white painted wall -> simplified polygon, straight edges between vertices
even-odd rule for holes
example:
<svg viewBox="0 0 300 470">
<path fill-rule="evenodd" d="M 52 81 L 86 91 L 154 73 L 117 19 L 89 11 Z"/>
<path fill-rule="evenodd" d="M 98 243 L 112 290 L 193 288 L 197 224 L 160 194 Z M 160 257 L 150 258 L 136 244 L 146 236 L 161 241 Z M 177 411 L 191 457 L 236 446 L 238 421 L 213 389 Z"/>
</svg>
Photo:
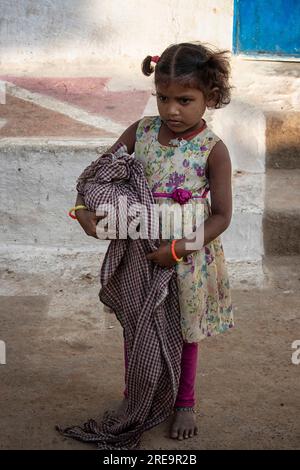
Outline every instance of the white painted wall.
<svg viewBox="0 0 300 470">
<path fill-rule="evenodd" d="M 0 65 L 37 63 L 42 64 L 98 61 L 114 62 L 123 58 L 130 60 L 142 60 L 146 54 L 159 54 L 171 43 L 198 40 L 216 45 L 217 47 L 231 49 L 233 0 L 91 0 L 87 1 L 77 0 L 1 0 L 0 19 Z"/>
</svg>

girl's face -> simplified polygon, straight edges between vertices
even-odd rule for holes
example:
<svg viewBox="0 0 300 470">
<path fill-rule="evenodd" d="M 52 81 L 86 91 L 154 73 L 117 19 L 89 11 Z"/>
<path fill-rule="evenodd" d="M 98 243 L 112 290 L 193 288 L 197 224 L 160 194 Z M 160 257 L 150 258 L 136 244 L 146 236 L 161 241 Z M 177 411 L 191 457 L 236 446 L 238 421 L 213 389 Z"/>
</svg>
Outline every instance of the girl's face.
<svg viewBox="0 0 300 470">
<path fill-rule="evenodd" d="M 173 81 L 168 85 L 159 82 L 156 86 L 157 103 L 160 116 L 170 130 L 176 133 L 181 133 L 190 129 L 191 131 L 197 128 L 200 124 L 208 103 L 204 96 L 203 92 L 198 89 L 181 85 Z"/>
</svg>

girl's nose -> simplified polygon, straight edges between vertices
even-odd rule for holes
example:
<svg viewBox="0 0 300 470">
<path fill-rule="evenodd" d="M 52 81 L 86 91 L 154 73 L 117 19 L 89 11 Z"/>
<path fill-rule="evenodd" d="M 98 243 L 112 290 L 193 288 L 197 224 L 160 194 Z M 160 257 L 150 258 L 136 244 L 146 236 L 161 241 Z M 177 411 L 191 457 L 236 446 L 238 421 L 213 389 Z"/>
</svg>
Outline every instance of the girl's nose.
<svg viewBox="0 0 300 470">
<path fill-rule="evenodd" d="M 175 104 L 173 105 L 170 104 L 168 111 L 169 116 L 172 117 L 178 116 L 179 112 L 178 108 Z"/>
</svg>

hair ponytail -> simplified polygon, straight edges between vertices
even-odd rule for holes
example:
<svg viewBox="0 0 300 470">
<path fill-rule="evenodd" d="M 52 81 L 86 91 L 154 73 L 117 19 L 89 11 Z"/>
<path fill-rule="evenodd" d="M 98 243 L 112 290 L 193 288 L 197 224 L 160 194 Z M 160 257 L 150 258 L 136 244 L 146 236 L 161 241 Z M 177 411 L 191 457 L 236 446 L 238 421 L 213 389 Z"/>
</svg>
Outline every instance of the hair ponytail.
<svg viewBox="0 0 300 470">
<path fill-rule="evenodd" d="M 203 66 L 202 75 L 203 82 L 207 84 L 208 92 L 215 87 L 217 88 L 215 103 L 213 107 L 216 109 L 220 108 L 230 102 L 231 94 L 231 87 L 228 82 L 230 75 L 230 67 L 228 57 L 230 51 L 225 50 L 221 51 L 220 50 L 212 52 Z"/>
<path fill-rule="evenodd" d="M 153 57 L 149 55 L 143 60 L 142 65 L 142 71 L 144 75 L 149 76 L 154 72 L 154 68 L 151 64 L 152 58 Z"/>
</svg>

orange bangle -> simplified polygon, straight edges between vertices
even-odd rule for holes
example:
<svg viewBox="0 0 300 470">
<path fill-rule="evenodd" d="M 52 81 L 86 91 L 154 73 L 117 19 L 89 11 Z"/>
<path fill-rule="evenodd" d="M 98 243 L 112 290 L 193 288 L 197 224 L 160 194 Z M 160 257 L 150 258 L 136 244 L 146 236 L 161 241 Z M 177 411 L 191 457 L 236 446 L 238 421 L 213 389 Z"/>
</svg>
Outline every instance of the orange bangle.
<svg viewBox="0 0 300 470">
<path fill-rule="evenodd" d="M 175 252 L 175 244 L 177 240 L 178 239 L 174 239 L 171 244 L 171 252 L 174 259 L 175 260 L 178 262 L 182 261 L 183 260 L 183 256 L 182 258 L 178 258 Z"/>
</svg>

